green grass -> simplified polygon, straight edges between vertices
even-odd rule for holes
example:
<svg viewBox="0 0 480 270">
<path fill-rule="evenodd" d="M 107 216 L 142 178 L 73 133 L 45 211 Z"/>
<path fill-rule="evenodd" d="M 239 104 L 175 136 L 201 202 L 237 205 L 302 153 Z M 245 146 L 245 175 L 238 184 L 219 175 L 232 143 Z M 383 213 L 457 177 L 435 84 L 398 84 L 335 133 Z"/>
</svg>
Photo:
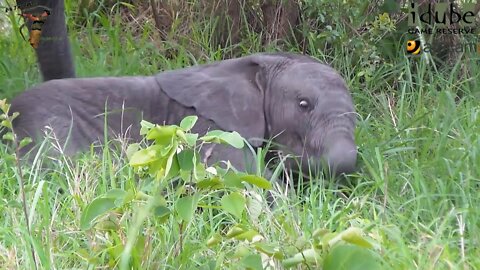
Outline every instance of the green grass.
<svg viewBox="0 0 480 270">
<path fill-rule="evenodd" d="M 351 226 L 360 227 L 379 244 L 378 251 L 389 269 L 480 269 L 480 207 L 480 104 L 478 100 L 477 77 L 457 80 L 458 70 L 440 74 L 420 61 L 405 58 L 400 51 L 395 66 L 378 67 L 370 81 L 360 81 L 355 75 L 359 71 L 351 62 L 351 54 L 340 51 L 325 55 L 321 52 L 314 56 L 329 61 L 346 76 L 359 114 L 356 140 L 360 150 L 360 171 L 349 176 L 346 186 L 319 180 L 308 183 L 297 190 L 292 189 L 285 193 L 273 192 L 279 199 L 277 207 L 270 209 L 264 201 L 258 218 L 249 217 L 256 229 L 267 241 L 286 253 L 309 246 L 312 233 L 319 228 L 341 231 Z M 125 158 L 117 153 L 109 153 L 102 156 L 87 155 L 80 160 L 61 159 L 47 169 L 24 166 L 24 178 L 31 229 L 29 234 L 23 213 L 17 170 L 5 147 L 0 147 L 0 269 L 34 269 L 35 264 L 44 269 L 83 269 L 114 268 L 125 244 L 139 230 L 139 241 L 132 247 L 133 269 L 213 269 L 206 266 L 217 264 L 218 269 L 239 268 L 230 254 L 245 243 L 222 242 L 211 248 L 206 246 L 207 239 L 236 221 L 231 215 L 208 208 L 196 213 L 192 221 L 183 227 L 173 217 L 164 221 L 154 217 L 147 218 L 137 229 L 135 225 L 139 212 L 147 206 L 144 200 L 135 200 L 130 207 L 112 212 L 103 219 L 102 226 L 109 226 L 109 230 L 98 228 L 85 231 L 80 230 L 80 217 L 86 206 L 96 197 L 114 188 L 151 192 L 150 180 L 137 177 Z M 152 28 L 144 27 L 135 37 L 114 20 L 99 16 L 97 28 L 89 25 L 80 32 L 70 31 L 78 75 L 82 77 L 92 76 L 145 75 L 220 58 L 223 50 L 209 47 L 201 28 L 195 30 L 196 57 L 190 52 L 188 44 L 162 44 L 161 49 L 150 41 Z M 0 35 L 0 96 L 9 98 L 40 81 L 32 49 L 19 36 L 13 32 Z M 256 38 L 246 41 L 243 54 L 256 52 L 246 48 L 261 48 Z M 174 50 L 176 57 L 173 61 L 161 55 L 168 50 Z M 213 202 L 219 198 L 219 194 L 212 191 L 207 199 Z M 465 68 L 475 71 L 477 67 L 472 64 Z M 31 244 L 36 255 L 36 260 L 32 257 Z M 173 198 L 167 197 L 171 205 L 175 203 Z M 279 266 L 281 261 L 273 260 L 274 265 Z"/>
</svg>

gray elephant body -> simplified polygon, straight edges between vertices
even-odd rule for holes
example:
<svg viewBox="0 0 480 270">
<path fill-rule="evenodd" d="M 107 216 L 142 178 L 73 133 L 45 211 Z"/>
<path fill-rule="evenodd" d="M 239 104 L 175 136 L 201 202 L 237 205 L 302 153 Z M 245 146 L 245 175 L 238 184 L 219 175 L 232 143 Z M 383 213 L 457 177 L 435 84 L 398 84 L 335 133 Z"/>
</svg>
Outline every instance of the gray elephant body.
<svg viewBox="0 0 480 270">
<path fill-rule="evenodd" d="M 336 172 L 349 172 L 354 169 L 356 158 L 356 148 L 353 136 L 355 124 L 354 110 L 350 95 L 342 78 L 331 68 L 309 57 L 291 54 L 257 54 L 246 57 L 216 62 L 211 64 L 160 73 L 154 76 L 138 77 L 111 77 L 51 80 L 22 93 L 12 101 L 11 112 L 20 112 L 20 116 L 14 121 L 14 129 L 20 137 L 28 136 L 37 139 L 46 126 L 50 126 L 62 145 L 68 139 L 64 153 L 73 154 L 87 147 L 95 141 L 103 141 L 105 122 L 110 136 L 127 133 L 135 141 L 139 140 L 139 122 L 143 119 L 160 124 L 178 124 L 186 115 L 198 115 L 199 119 L 193 131 L 201 134 L 214 129 L 237 131 L 255 146 L 261 146 L 261 140 L 271 139 L 281 145 L 280 149 L 300 157 L 302 161 L 313 159 L 316 165 L 324 158 Z M 202 156 L 210 163 L 223 159 L 230 160 L 236 168 L 243 170 L 246 166 L 243 152 L 223 146 L 217 146 L 213 149 L 203 149 Z M 108 117 L 104 119 L 105 112 Z"/>
</svg>

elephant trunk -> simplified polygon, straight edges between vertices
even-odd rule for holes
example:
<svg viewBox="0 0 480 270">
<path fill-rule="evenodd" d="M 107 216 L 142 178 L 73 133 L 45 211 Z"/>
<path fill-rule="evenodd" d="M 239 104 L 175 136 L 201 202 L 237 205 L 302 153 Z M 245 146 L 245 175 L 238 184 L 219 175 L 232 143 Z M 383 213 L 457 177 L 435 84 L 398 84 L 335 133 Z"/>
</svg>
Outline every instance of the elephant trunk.
<svg viewBox="0 0 480 270">
<path fill-rule="evenodd" d="M 357 149 L 355 144 L 352 140 L 340 138 L 341 139 L 336 140 L 330 145 L 328 145 L 326 150 L 325 159 L 328 165 L 331 172 L 335 172 L 335 174 L 350 173 L 354 171 L 356 166 L 357 153 Z"/>
<path fill-rule="evenodd" d="M 50 9 L 50 13 L 46 18 L 44 23 L 41 28 L 41 34 L 40 39 L 36 53 L 43 79 L 45 81 L 56 79 L 69 78 L 75 77 L 75 70 L 69 41 L 67 33 L 67 27 L 65 19 L 65 9 L 63 0 L 52 0 L 42 2 L 41 5 Z M 17 0 L 17 5 L 21 6 L 22 13 L 29 13 L 33 11 L 38 12 L 39 8 L 35 8 L 35 6 L 23 4 L 24 5 L 19 5 L 19 1 Z M 27 25 L 30 31 L 32 28 L 32 20 L 27 18 Z M 34 16 L 38 16 L 38 14 L 33 14 Z"/>
<path fill-rule="evenodd" d="M 317 128 L 313 135 L 310 146 L 310 149 L 316 149 L 309 154 L 310 166 L 315 163 L 316 168 L 324 169 L 328 167 L 329 172 L 335 175 L 354 172 L 356 168 L 357 152 L 357 147 L 355 143 L 353 134 L 355 125 L 355 120 L 347 114 L 343 114 L 340 117 L 331 119 L 323 123 L 322 127 Z"/>
</svg>

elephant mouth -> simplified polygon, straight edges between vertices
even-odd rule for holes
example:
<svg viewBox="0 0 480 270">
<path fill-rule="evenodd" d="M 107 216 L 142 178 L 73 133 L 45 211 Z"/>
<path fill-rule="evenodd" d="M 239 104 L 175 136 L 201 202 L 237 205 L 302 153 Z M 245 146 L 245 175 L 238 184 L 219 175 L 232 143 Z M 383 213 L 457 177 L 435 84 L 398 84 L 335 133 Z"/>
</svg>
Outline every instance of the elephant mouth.
<svg viewBox="0 0 480 270">
<path fill-rule="evenodd" d="M 343 174 L 348 174 L 354 172 L 356 169 L 357 151 L 355 143 L 353 141 L 341 138 L 336 138 L 331 144 L 324 146 L 318 141 L 312 145 L 307 138 L 296 133 L 294 137 L 298 142 L 295 144 L 290 144 L 296 147 L 285 148 L 279 149 L 278 153 L 284 164 L 287 169 L 309 175 L 318 175 L 322 172 L 332 176 L 337 176 Z"/>
</svg>

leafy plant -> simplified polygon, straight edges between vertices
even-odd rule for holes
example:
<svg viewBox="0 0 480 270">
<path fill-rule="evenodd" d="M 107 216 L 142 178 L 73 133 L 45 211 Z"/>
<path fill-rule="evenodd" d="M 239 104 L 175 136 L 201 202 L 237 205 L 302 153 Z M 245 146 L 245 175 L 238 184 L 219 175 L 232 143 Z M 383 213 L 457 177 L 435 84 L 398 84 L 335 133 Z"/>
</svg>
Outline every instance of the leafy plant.
<svg viewBox="0 0 480 270">
<path fill-rule="evenodd" d="M 227 169 L 218 164 L 208 167 L 200 161 L 199 149 L 209 144 L 226 144 L 241 150 L 245 145 L 244 140 L 237 132 L 211 131 L 201 137 L 191 131 L 197 120 L 197 116 L 188 116 L 179 125 L 159 126 L 145 121 L 141 123 L 141 134 L 152 143 L 144 148 L 139 144 L 133 144 L 127 149 L 130 164 L 142 179 L 152 179 L 154 187 L 147 194 L 139 191 L 114 189 L 96 198 L 84 208 L 80 222 L 82 230 L 117 228 L 118 224 L 112 224 L 108 217 L 117 212 L 131 210 L 140 201 L 141 208 L 137 208 L 126 246 L 117 247 L 116 259 L 122 268 L 128 268 L 131 263 L 131 255 L 145 219 L 156 219 L 163 223 L 173 219 L 177 223 L 181 235 L 186 235 L 185 231 L 190 222 L 194 222 L 197 209 L 215 209 L 229 221 L 208 239 L 203 240 L 210 249 L 221 243 L 235 246 L 226 257 L 222 265 L 231 265 L 237 263 L 248 269 L 263 269 L 262 256 L 282 262 L 285 267 L 291 267 L 302 263 L 319 266 L 324 265 L 325 269 L 335 269 L 340 256 L 342 265 L 368 265 L 374 269 L 380 269 L 374 253 L 370 251 L 372 244 L 362 236 L 360 229 L 349 229 L 340 233 L 331 233 L 324 231 L 314 234 L 312 247 L 292 253 L 292 250 L 284 251 L 277 244 L 268 242 L 255 225 L 256 211 L 269 206 L 256 199 L 255 195 L 259 188 L 269 190 L 272 186 L 270 182 L 261 176 L 242 173 L 237 171 L 227 163 Z M 185 238 L 181 237 L 175 250 L 182 252 Z M 174 184 L 174 192 L 164 195 L 165 188 Z M 213 198 L 208 194 L 217 194 Z M 347 257 L 341 257 L 344 252 Z"/>
</svg>

